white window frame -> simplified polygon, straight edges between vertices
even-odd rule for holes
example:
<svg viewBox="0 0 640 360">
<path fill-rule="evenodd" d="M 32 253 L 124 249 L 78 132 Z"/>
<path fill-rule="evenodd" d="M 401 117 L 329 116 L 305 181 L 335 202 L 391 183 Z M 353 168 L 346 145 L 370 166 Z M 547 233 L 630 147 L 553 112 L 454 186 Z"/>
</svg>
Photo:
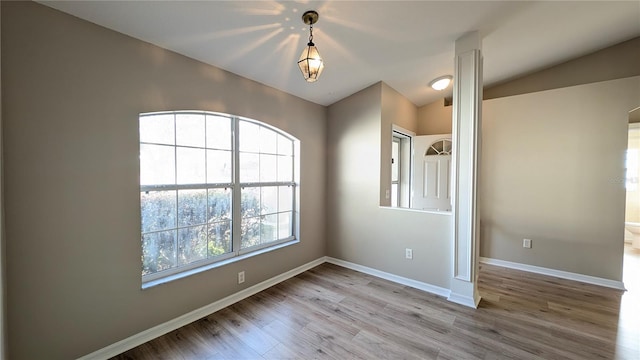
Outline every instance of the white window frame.
<svg viewBox="0 0 640 360">
<path fill-rule="evenodd" d="M 412 186 L 411 186 L 413 166 L 413 137 L 417 135 L 409 130 L 403 128 L 394 124 L 392 126 L 392 141 L 399 141 L 400 146 L 399 149 L 400 154 L 399 165 L 398 205 L 391 204 L 391 207 L 409 208 L 411 196 Z"/>
<path fill-rule="evenodd" d="M 176 259 L 176 267 L 159 271 L 154 273 L 142 275 L 143 288 L 149 287 L 180 278 L 252 256 L 281 248 L 299 242 L 299 157 L 300 145 L 297 139 L 284 131 L 275 127 L 259 121 L 228 114 L 204 111 L 167 111 L 164 112 L 141 113 L 139 117 L 171 114 L 175 115 L 190 114 L 220 116 L 229 118 L 231 122 L 232 181 L 227 183 L 184 184 L 160 185 L 140 185 L 140 192 L 163 190 L 176 190 L 191 189 L 200 190 L 220 188 L 230 188 L 232 192 L 231 219 L 232 232 L 231 237 L 232 248 L 231 252 L 195 261 L 188 264 L 180 265 Z M 254 187 L 260 188 L 269 186 L 287 186 L 292 187 L 291 221 L 291 236 L 266 243 L 241 249 L 241 224 L 242 220 L 241 209 L 241 198 L 243 188 Z M 292 142 L 291 156 L 293 175 L 292 181 L 253 182 L 240 182 L 240 152 L 239 145 L 240 141 L 239 126 L 241 121 L 252 123 L 273 131 L 283 136 Z M 171 146 L 175 149 L 185 146 L 148 143 L 139 141 L 140 145 L 145 144 Z M 176 254 L 178 253 L 178 237 L 175 238 Z M 176 230 L 181 228 L 176 219 L 176 227 L 168 230 Z M 178 164 L 174 164 L 174 170 L 177 171 Z M 177 121 L 174 116 L 174 127 Z M 259 217 L 263 217 L 269 214 L 263 214 Z"/>
</svg>

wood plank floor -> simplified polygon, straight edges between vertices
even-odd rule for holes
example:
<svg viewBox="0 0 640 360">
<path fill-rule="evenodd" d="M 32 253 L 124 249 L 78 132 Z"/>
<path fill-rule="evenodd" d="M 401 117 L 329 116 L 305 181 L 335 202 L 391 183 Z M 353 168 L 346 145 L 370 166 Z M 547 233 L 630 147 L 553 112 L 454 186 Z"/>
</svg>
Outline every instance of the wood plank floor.
<svg viewBox="0 0 640 360">
<path fill-rule="evenodd" d="M 477 311 L 448 302 L 444 298 L 334 265 L 323 264 L 317 267 L 193 323 L 117 356 L 114 359 L 347 359 L 640 359 L 640 317 L 638 292 L 625 294 L 611 289 L 487 265 L 481 265 L 479 287 L 483 298 Z"/>
</svg>

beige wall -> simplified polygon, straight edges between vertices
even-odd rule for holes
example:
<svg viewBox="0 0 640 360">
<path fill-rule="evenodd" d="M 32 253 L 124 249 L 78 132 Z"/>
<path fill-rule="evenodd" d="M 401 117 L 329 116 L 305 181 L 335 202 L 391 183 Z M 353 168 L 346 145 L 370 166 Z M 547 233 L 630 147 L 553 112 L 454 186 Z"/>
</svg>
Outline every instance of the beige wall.
<svg viewBox="0 0 640 360">
<path fill-rule="evenodd" d="M 448 289 L 451 269 L 451 216 L 384 207 L 379 207 L 380 189 L 381 130 L 382 126 L 390 127 L 390 118 L 383 107 L 392 97 L 382 100 L 389 94 L 382 83 L 378 83 L 330 106 L 328 112 L 327 149 L 327 255 L 340 259 Z M 414 260 L 405 260 L 404 248 L 414 249 Z"/>
<path fill-rule="evenodd" d="M 232 74 L 114 32 L 31 2 L 2 2 L 2 80 L 7 258 L 9 358 L 14 359 L 73 359 L 99 349 L 325 255 L 325 154 L 326 108 L 305 101 Z M 287 131 L 301 140 L 301 240 L 299 244 L 251 258 L 146 290 L 141 291 L 138 116 L 140 112 L 186 109 L 219 111 L 261 120 Z M 246 270 L 246 284 L 236 285 L 236 275 L 239 270 Z"/>
<path fill-rule="evenodd" d="M 640 76 L 484 101 L 483 108 L 481 187 L 481 256 L 617 280 L 622 278 L 624 203 L 624 154 L 626 147 L 628 111 L 640 105 Z M 533 239 L 533 249 L 523 249 L 522 238 Z"/>
<path fill-rule="evenodd" d="M 418 135 L 450 134 L 452 131 L 452 114 L 453 106 L 444 106 L 444 98 L 435 102 L 423 106 L 418 109 L 417 134 Z"/>
</svg>

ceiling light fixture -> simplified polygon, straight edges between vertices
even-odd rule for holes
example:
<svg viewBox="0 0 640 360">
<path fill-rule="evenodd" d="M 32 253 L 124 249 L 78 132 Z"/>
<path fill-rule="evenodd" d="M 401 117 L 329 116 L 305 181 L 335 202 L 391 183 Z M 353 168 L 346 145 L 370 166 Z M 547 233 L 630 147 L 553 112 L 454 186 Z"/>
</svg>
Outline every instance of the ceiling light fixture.
<svg viewBox="0 0 640 360">
<path fill-rule="evenodd" d="M 312 35 L 313 26 L 318 20 L 319 16 L 316 11 L 311 10 L 306 12 L 301 16 L 304 23 L 310 26 L 309 29 L 310 33 L 309 37 L 309 41 L 302 53 L 298 62 L 298 65 L 304 77 L 307 82 L 315 82 L 322 73 L 324 66 L 323 60 L 313 42 L 313 33 Z"/>
<path fill-rule="evenodd" d="M 443 90 L 447 88 L 451 82 L 453 78 L 451 75 L 446 75 L 437 78 L 433 80 L 429 83 L 429 86 L 435 90 L 439 91 Z"/>
</svg>

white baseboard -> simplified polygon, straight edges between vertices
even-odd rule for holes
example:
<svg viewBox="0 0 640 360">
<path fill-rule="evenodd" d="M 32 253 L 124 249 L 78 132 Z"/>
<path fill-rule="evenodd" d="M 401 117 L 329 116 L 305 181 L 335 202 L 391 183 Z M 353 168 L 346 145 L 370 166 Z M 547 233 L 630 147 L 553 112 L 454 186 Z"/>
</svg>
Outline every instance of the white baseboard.
<svg viewBox="0 0 640 360">
<path fill-rule="evenodd" d="M 506 261 L 502 260 L 483 257 L 480 257 L 480 262 L 492 265 L 535 273 L 545 275 L 592 284 L 615 289 L 625 291 L 626 290 L 622 281 L 618 281 L 581 274 L 558 270 L 536 266 Z"/>
<path fill-rule="evenodd" d="M 445 297 L 449 297 L 451 290 L 388 273 L 364 266 L 330 257 L 323 257 L 308 263 L 238 292 L 222 299 L 139 333 L 79 358 L 76 360 L 104 360 L 108 359 L 179 328 L 229 306 L 246 298 L 308 270 L 323 263 L 327 262 L 371 275 L 437 295 Z"/>
<path fill-rule="evenodd" d="M 440 296 L 447 297 L 450 295 L 450 290 L 426 283 L 403 277 L 364 266 L 350 262 L 330 257 L 326 257 L 326 262 L 327 262 L 357 271 L 391 281 L 397 283 L 408 286 Z"/>
<path fill-rule="evenodd" d="M 474 299 L 473 297 L 463 296 L 462 295 L 451 292 L 451 293 L 447 299 L 448 301 L 469 307 L 475 309 L 477 309 L 479 303 L 481 298 L 478 295 L 478 299 Z"/>
<path fill-rule="evenodd" d="M 165 334 L 211 314 L 288 279 L 306 271 L 327 261 L 325 256 L 296 268 L 240 291 L 222 299 L 156 326 L 94 352 L 78 358 L 78 360 L 101 360 L 108 359 Z"/>
</svg>

